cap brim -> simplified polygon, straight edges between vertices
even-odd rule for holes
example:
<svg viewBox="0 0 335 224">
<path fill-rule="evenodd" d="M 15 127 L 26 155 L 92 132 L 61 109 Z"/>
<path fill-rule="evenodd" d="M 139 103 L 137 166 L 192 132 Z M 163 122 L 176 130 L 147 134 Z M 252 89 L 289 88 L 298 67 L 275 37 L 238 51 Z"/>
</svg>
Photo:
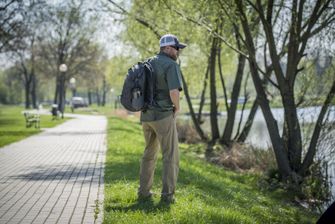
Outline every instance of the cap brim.
<svg viewBox="0 0 335 224">
<path fill-rule="evenodd" d="M 187 45 L 183 43 L 178 43 L 177 46 L 178 47 L 181 49 L 185 48 Z"/>
</svg>

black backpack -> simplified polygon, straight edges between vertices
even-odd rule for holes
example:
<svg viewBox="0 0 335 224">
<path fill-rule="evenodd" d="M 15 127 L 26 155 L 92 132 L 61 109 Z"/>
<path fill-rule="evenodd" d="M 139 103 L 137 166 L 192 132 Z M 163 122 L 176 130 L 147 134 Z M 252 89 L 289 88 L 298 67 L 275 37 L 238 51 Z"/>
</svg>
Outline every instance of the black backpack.
<svg viewBox="0 0 335 224">
<path fill-rule="evenodd" d="M 121 95 L 121 104 L 128 110 L 133 112 L 140 111 L 146 111 L 150 105 L 154 105 L 155 83 L 155 77 L 153 73 L 153 69 L 149 61 L 139 62 L 129 69 L 125 79 Z"/>
</svg>

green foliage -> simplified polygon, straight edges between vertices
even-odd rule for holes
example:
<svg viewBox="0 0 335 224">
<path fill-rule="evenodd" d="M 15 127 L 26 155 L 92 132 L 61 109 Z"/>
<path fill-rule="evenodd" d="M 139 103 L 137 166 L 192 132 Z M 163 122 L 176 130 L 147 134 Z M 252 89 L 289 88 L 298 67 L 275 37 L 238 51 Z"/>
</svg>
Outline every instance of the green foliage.
<svg viewBox="0 0 335 224">
<path fill-rule="evenodd" d="M 40 82 L 38 88 L 50 94 L 55 94 L 55 90 L 49 90 L 55 87 L 57 83 L 53 83 L 54 87 L 50 89 L 50 79 L 57 81 L 55 77 L 59 78 L 59 64 L 64 63 L 67 65 L 68 69 L 65 75 L 66 85 L 72 77 L 76 78 L 76 84 L 77 92 L 83 92 L 87 93 L 87 89 L 93 89 L 101 92 L 103 88 L 103 67 L 100 66 L 105 58 L 103 47 L 99 44 L 95 35 L 98 27 L 97 22 L 97 16 L 89 8 L 87 1 L 65 1 L 67 2 L 48 3 L 44 10 L 46 14 L 42 24 L 38 24 L 44 32 L 40 34 L 39 42 L 36 43 L 36 67 L 38 78 Z"/>
<path fill-rule="evenodd" d="M 19 79 L 17 71 L 14 70 L 16 69 L 6 69 L 8 70 L 0 71 L 0 104 L 16 104 L 21 103 L 22 93 L 22 91 L 12 91 L 22 89 L 22 84 Z"/>
<path fill-rule="evenodd" d="M 320 161 L 315 161 L 312 165 L 309 170 L 310 174 L 304 181 L 302 185 L 303 191 L 304 194 L 307 199 L 308 202 L 312 208 L 317 209 L 320 211 L 323 211 L 323 207 L 327 202 L 331 202 L 331 190 L 329 184 L 329 177 L 327 172 L 327 162 L 319 160 Z"/>
<path fill-rule="evenodd" d="M 27 137 L 41 132 L 41 129 L 35 129 L 34 127 L 30 128 L 26 128 L 25 120 L 23 115 L 21 113 L 24 109 L 20 107 L 15 106 L 0 106 L 0 147 L 18 141 Z M 62 123 L 68 119 L 60 120 L 52 120 L 51 114 L 49 115 L 41 115 L 40 124 L 41 128 L 50 128 Z"/>
<path fill-rule="evenodd" d="M 301 71 L 297 78 L 295 86 L 295 92 L 297 100 L 303 100 L 301 106 L 322 105 L 328 93 L 335 78 L 334 74 L 335 70 L 335 63 L 331 64 L 326 68 L 322 74 L 317 74 L 317 61 L 306 60 L 301 63 L 301 67 L 304 67 L 304 70 Z"/>
<path fill-rule="evenodd" d="M 159 203 L 159 195 L 154 196 L 153 201 L 142 203 L 137 202 L 137 194 L 139 166 L 144 144 L 141 127 L 138 122 L 114 117 L 110 117 L 108 127 L 108 149 L 106 158 L 105 175 L 104 223 L 233 223 L 315 223 L 317 217 L 306 210 L 300 209 L 285 201 L 287 197 L 283 192 L 277 192 L 261 191 L 257 186 L 259 177 L 255 175 L 231 172 L 210 164 L 199 158 L 199 154 L 203 149 L 203 145 L 180 145 L 181 153 L 180 171 L 176 195 L 177 202 L 169 206 Z M 158 194 L 161 189 L 161 179 L 162 165 L 160 156 L 158 160 L 154 181 L 153 191 Z"/>
<path fill-rule="evenodd" d="M 123 40 L 130 45 L 134 46 L 136 50 L 140 54 L 139 58 L 143 59 L 151 56 L 159 51 L 159 36 L 169 32 L 177 35 L 181 42 L 187 43 L 188 47 L 182 50 L 180 55 L 182 70 L 192 96 L 200 95 L 207 66 L 209 53 L 211 44 L 211 35 L 205 27 L 214 28 L 218 15 L 222 16 L 218 10 L 218 2 L 198 1 L 183 1 L 171 0 L 169 1 L 133 1 L 131 6 L 130 15 L 127 16 L 125 25 L 127 28 L 123 33 Z M 223 73 L 226 78 L 229 85 L 233 82 L 237 60 L 234 52 L 224 45 L 222 45 L 221 53 L 222 61 Z M 234 38 L 232 35 L 232 28 L 228 26 L 224 22 L 224 35 L 230 41 L 234 42 Z M 139 22 L 139 20 L 144 21 L 154 27 L 151 29 Z M 219 95 L 223 95 L 222 86 L 218 84 L 218 91 Z M 197 21 L 204 26 L 200 26 L 189 20 Z M 217 75 L 217 82 L 220 83 L 220 79 Z"/>
<path fill-rule="evenodd" d="M 105 72 L 107 79 L 111 86 L 114 90 L 114 94 L 119 95 L 120 95 L 121 89 L 122 88 L 124 79 L 129 68 L 138 61 L 140 60 L 129 56 L 115 56 L 113 57 L 107 61 L 105 61 Z"/>
<path fill-rule="evenodd" d="M 0 81 L 0 103 L 5 104 L 7 104 L 8 103 L 7 98 L 8 98 L 7 93 L 7 89 L 3 83 L 3 82 Z"/>
</svg>

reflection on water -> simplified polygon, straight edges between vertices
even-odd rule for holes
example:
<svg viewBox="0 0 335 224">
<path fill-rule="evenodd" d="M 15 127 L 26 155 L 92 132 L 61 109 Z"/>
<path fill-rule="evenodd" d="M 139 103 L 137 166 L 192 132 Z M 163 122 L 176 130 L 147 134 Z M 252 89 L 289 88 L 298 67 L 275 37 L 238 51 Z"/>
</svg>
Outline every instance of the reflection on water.
<svg viewBox="0 0 335 224">
<path fill-rule="evenodd" d="M 266 124 L 261 110 L 259 109 L 256 114 L 254 120 L 252 127 L 246 142 L 258 148 L 267 149 L 271 144 L 270 138 L 268 132 Z M 304 134 L 311 133 L 307 131 L 313 128 L 311 124 L 315 123 L 320 112 L 321 107 L 310 107 L 308 108 L 299 109 L 297 111 L 302 129 Z M 282 133 L 284 117 L 283 109 L 272 109 L 273 114 L 277 122 L 280 133 Z M 223 128 L 226 122 L 227 116 L 225 112 L 222 112 L 218 119 L 219 123 L 219 127 L 222 135 Z M 209 116 L 203 116 L 205 122 L 202 125 L 205 132 L 210 132 L 210 123 Z M 335 122 L 335 106 L 332 106 L 329 111 L 328 122 Z M 233 137 L 237 130 L 238 123 L 241 116 L 241 111 L 237 111 L 236 116 Z M 245 110 L 243 114 L 241 129 L 244 125 L 247 119 L 250 110 Z M 184 115 L 184 116 L 179 117 L 184 120 L 189 120 L 189 116 Z"/>
</svg>

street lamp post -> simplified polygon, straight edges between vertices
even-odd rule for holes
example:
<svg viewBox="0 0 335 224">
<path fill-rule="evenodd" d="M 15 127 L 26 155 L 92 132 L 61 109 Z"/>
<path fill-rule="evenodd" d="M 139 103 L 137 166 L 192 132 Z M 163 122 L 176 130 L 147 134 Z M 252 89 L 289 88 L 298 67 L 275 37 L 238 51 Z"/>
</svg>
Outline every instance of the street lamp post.
<svg viewBox="0 0 335 224">
<path fill-rule="evenodd" d="M 59 66 L 59 70 L 61 74 L 60 83 L 59 101 L 58 109 L 62 114 L 62 118 L 64 118 L 65 100 L 65 75 L 67 71 L 67 66 L 66 64 L 62 64 Z"/>
<path fill-rule="evenodd" d="M 71 105 L 71 110 L 73 114 L 75 108 L 73 102 L 74 98 L 76 94 L 76 80 L 73 76 L 69 81 L 70 85 L 70 89 L 72 90 L 72 94 Z"/>
</svg>

